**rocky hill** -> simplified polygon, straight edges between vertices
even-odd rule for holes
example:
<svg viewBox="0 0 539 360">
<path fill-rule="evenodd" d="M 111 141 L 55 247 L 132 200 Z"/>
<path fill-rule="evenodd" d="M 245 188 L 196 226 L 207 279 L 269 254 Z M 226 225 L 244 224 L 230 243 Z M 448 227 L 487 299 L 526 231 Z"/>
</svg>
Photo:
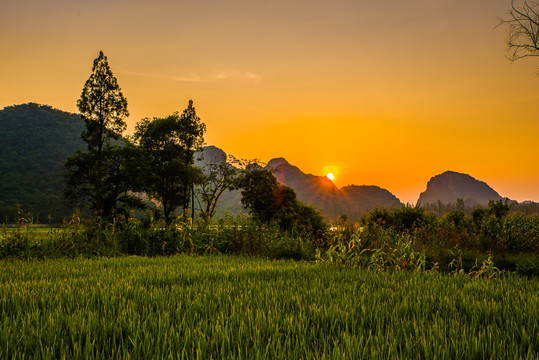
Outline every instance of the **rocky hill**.
<svg viewBox="0 0 539 360">
<path fill-rule="evenodd" d="M 455 204 L 458 199 L 463 199 L 465 207 L 487 206 L 490 200 L 502 200 L 502 197 L 486 183 L 478 180 L 467 174 L 450 171 L 445 172 L 433 177 L 429 181 L 425 192 L 421 193 L 419 198 L 418 203 L 422 205 L 433 204 L 440 202 L 445 205 L 448 204 Z"/>
<path fill-rule="evenodd" d="M 245 212 L 241 203 L 241 192 L 238 190 L 225 190 L 217 202 L 215 218 L 221 218 L 227 214 L 235 216 Z M 212 163 L 214 164 L 226 161 L 227 155 L 224 151 L 214 146 L 205 146 L 203 149 L 195 154 L 195 164 L 203 169 L 206 164 Z M 194 208 L 197 208 L 202 205 L 197 203 Z"/>
<path fill-rule="evenodd" d="M 389 208 L 403 205 L 396 197 L 387 190 L 374 186 L 360 186 L 352 185 L 340 189 L 330 180 L 325 176 L 317 176 L 305 173 L 297 167 L 289 163 L 283 158 L 276 158 L 269 161 L 266 168 L 271 170 L 279 182 L 294 189 L 299 200 L 320 210 L 322 214 L 331 219 L 335 219 L 342 214 L 346 214 L 350 220 L 358 220 L 362 215 L 371 211 L 376 207 L 384 207 Z M 241 194 L 239 190 L 224 192 L 217 206 L 217 218 L 227 212 L 232 215 L 238 215 L 244 211 L 241 202 Z M 198 165 L 203 166 L 206 162 L 224 161 L 226 155 L 222 150 L 209 145 L 196 155 Z"/>
</svg>

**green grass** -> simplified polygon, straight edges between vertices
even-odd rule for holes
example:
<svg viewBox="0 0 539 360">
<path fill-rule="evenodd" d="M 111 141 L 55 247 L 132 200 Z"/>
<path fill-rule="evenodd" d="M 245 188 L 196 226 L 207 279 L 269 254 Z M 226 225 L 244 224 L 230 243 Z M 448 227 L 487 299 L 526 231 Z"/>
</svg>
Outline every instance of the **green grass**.
<svg viewBox="0 0 539 360">
<path fill-rule="evenodd" d="M 490 280 L 426 273 L 392 272 L 374 272 L 339 266 L 232 256 L 191 257 L 181 256 L 153 258 L 129 257 L 120 258 L 0 262 L 0 358 L 180 358 L 293 359 L 356 358 L 372 359 L 405 358 L 475 359 L 490 358 L 506 359 L 539 358 L 539 280 L 513 276 Z"/>
<path fill-rule="evenodd" d="M 35 239 L 47 238 L 55 234 L 62 232 L 66 230 L 64 227 L 31 227 L 23 226 L 19 228 L 15 227 L 0 227 L 0 233 L 7 235 L 13 235 L 19 233 L 30 238 Z"/>
</svg>

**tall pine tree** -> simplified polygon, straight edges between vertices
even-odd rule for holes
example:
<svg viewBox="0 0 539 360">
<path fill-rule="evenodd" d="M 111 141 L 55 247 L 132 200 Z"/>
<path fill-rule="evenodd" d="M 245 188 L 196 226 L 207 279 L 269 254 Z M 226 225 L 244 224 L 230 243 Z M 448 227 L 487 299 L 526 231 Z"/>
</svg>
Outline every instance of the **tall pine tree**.
<svg viewBox="0 0 539 360">
<path fill-rule="evenodd" d="M 85 171 L 88 175 L 87 182 L 84 187 L 91 192 L 92 207 L 95 212 L 102 215 L 108 215 L 114 206 L 110 201 L 105 202 L 104 195 L 105 191 L 104 187 L 107 182 L 106 156 L 112 152 L 107 151 L 111 144 L 111 140 L 119 140 L 126 127 L 125 117 L 129 115 L 127 108 L 127 101 L 123 95 L 115 77 L 110 68 L 106 57 L 101 50 L 99 55 L 94 61 L 91 75 L 84 85 L 81 96 L 76 104 L 85 123 L 87 129 L 80 135 L 86 143 L 88 148 L 88 154 L 76 154 L 71 158 L 78 156 L 79 161 L 68 160 L 66 167 L 72 168 L 68 175 L 68 193 L 78 186 L 78 179 L 74 178 L 80 169 L 73 169 L 73 167 L 86 167 Z M 80 161 L 81 159 L 92 160 L 92 161 Z M 71 195 L 77 192 L 71 191 Z"/>
</svg>

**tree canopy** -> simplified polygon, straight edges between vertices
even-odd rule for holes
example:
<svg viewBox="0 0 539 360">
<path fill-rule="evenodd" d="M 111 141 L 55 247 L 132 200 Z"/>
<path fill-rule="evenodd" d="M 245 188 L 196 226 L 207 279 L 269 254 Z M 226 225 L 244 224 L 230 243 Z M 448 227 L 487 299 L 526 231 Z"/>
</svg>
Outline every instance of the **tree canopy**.
<svg viewBox="0 0 539 360">
<path fill-rule="evenodd" d="M 73 202 L 81 202 L 87 199 L 91 200 L 92 208 L 96 214 L 107 217 L 115 210 L 117 198 L 111 198 L 117 191 L 110 192 L 111 188 L 119 189 L 118 183 L 110 184 L 115 179 L 119 180 L 114 164 L 121 153 L 116 148 L 112 148 L 111 140 L 119 140 L 126 127 L 125 117 L 129 115 L 127 108 L 127 101 L 123 95 L 115 77 L 109 67 L 107 57 L 100 51 L 99 56 L 94 60 L 91 75 L 84 85 L 81 96 L 77 103 L 81 116 L 85 122 L 86 129 L 80 136 L 87 143 L 88 153 L 79 152 L 69 159 L 66 164 L 68 183 L 66 194 Z M 82 173 L 87 176 L 81 177 Z"/>
<path fill-rule="evenodd" d="M 189 105 L 182 115 L 177 112 L 164 118 L 143 119 L 137 124 L 133 138 L 141 150 L 147 169 L 143 174 L 144 189 L 148 192 L 150 196 L 158 200 L 161 204 L 166 221 L 170 222 L 175 210 L 182 205 L 186 209 L 189 202 L 189 196 L 194 183 L 198 183 L 202 175 L 201 171 L 194 164 L 194 152 L 202 146 L 205 126 L 196 115 L 192 101 L 189 101 Z"/>
<path fill-rule="evenodd" d="M 83 119 L 86 124 L 86 130 L 81 134 L 82 138 L 87 144 L 90 151 L 94 150 L 101 151 L 102 148 L 107 145 L 110 139 L 119 140 L 123 131 L 125 131 L 127 125 L 124 119 L 129 115 L 127 108 L 127 101 L 123 95 L 115 77 L 110 69 L 107 58 L 101 50 L 99 56 L 94 60 L 91 75 L 84 85 L 80 99 L 77 102 L 77 106 Z"/>
<path fill-rule="evenodd" d="M 305 205 L 297 199 L 293 189 L 279 183 L 270 171 L 263 169 L 251 169 L 244 173 L 238 183 L 238 185 L 242 190 L 242 203 L 252 216 L 263 223 L 275 223 L 282 229 L 286 231 L 293 231 L 314 237 L 320 236 L 324 231 L 326 226 L 321 215 L 314 208 Z"/>
</svg>

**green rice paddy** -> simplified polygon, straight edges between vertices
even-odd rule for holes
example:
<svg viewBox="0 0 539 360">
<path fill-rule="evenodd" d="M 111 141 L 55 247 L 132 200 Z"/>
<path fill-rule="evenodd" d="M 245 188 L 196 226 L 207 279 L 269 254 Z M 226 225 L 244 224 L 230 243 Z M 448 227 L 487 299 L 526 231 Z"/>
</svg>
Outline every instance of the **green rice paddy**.
<svg viewBox="0 0 539 360">
<path fill-rule="evenodd" d="M 195 257 L 180 255 L 160 258 L 127 257 L 96 259 L 66 259 L 20 262 L 0 262 L 0 358 L 96 358 L 275 359 L 488 359 L 539 359 L 539 280 L 512 276 L 489 280 L 421 272 L 375 272 L 333 265 L 232 256 Z"/>
</svg>

